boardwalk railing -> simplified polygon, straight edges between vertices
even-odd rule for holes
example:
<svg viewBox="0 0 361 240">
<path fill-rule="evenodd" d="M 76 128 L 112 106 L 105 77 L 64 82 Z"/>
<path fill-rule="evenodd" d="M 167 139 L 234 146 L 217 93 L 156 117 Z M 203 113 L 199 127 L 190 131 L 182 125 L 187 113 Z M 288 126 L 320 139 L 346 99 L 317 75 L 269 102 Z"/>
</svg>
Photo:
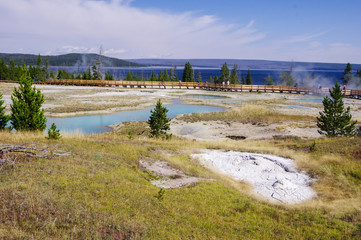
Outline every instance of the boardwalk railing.
<svg viewBox="0 0 361 240">
<path fill-rule="evenodd" d="M 221 91 L 238 91 L 261 92 L 277 92 L 302 93 L 306 94 L 311 92 L 312 89 L 304 87 L 277 86 L 267 85 L 252 85 L 232 84 L 228 85 L 209 83 L 185 82 L 171 82 L 149 81 L 130 81 L 122 80 L 124 81 L 110 80 L 89 80 L 67 79 L 49 79 L 46 83 L 48 84 L 65 85 L 97 86 L 121 86 L 125 87 L 152 88 L 184 88 L 191 89 L 189 88 L 200 89 L 212 90 Z"/>
<path fill-rule="evenodd" d="M 112 86 L 119 87 L 142 88 L 174 88 L 201 89 L 213 91 L 234 91 L 263 92 L 293 93 L 304 94 L 326 94 L 329 92 L 329 88 L 324 88 L 316 89 L 304 87 L 281 86 L 265 85 L 253 85 L 231 84 L 230 85 L 224 84 L 207 83 L 187 82 L 182 82 L 140 81 L 112 80 L 90 80 L 68 79 L 48 79 L 44 84 L 64 85 L 87 86 Z M 347 89 L 342 91 L 346 97 L 361 99 L 361 90 L 355 90 Z M 12 81 L 3 81 L 0 82 L 14 82 Z"/>
</svg>

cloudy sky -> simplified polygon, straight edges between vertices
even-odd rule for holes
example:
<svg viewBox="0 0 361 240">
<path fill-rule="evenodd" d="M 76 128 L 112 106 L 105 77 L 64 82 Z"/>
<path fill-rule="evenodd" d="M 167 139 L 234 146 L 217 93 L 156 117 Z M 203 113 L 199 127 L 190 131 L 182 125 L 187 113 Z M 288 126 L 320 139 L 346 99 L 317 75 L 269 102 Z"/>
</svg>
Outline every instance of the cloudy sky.
<svg viewBox="0 0 361 240">
<path fill-rule="evenodd" d="M 98 53 L 101 45 L 104 55 L 121 58 L 216 58 L 257 59 L 320 62 L 361 63 L 361 19 L 360 14 L 361 0 L 231 0 L 31 0 L 0 0 L 0 52 L 13 53 L 27 53 L 47 55 L 55 55 L 75 52 L 88 53 Z"/>
</svg>

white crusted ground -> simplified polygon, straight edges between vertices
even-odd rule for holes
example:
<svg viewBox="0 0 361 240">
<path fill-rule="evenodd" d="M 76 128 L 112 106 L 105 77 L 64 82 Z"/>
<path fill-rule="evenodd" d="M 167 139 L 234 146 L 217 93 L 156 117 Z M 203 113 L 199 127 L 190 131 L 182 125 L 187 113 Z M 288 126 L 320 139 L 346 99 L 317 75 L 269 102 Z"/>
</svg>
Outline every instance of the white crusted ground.
<svg viewBox="0 0 361 240">
<path fill-rule="evenodd" d="M 304 173 L 297 171 L 293 160 L 276 156 L 263 154 L 258 154 L 243 152 L 212 150 L 206 150 L 199 154 L 192 154 L 192 157 L 199 159 L 202 164 L 211 169 L 230 176 L 237 180 L 249 182 L 253 186 L 254 192 L 261 195 L 272 202 L 278 202 L 290 204 L 300 203 L 311 199 L 316 196 L 315 192 L 310 186 L 312 179 Z"/>
</svg>

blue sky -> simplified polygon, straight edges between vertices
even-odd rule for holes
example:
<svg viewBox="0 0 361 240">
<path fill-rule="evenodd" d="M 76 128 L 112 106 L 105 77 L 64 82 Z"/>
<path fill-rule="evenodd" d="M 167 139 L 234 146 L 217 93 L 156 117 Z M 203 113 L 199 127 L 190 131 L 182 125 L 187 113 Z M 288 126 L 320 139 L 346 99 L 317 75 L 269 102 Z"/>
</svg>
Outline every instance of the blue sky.
<svg viewBox="0 0 361 240">
<path fill-rule="evenodd" d="M 203 0 L 75 0 L 0 0 L 0 52 L 18 52 L 39 54 L 61 54 L 75 52 L 98 52 L 101 45 L 105 55 L 121 58 L 204 58 L 262 59 L 273 60 L 319 62 L 361 63 L 361 22 L 360 17 L 361 1 L 357 0 L 340 1 L 334 0 L 271 0 L 237 1 L 225 0 L 219 1 Z"/>
</svg>

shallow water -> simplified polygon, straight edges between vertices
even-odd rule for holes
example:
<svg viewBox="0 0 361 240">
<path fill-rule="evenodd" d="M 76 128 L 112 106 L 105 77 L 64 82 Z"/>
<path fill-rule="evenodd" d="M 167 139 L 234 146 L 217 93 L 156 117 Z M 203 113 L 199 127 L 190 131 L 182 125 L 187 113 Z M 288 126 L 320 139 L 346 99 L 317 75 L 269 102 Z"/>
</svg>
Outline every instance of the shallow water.
<svg viewBox="0 0 361 240">
<path fill-rule="evenodd" d="M 145 121 L 149 119 L 150 114 L 150 110 L 154 109 L 154 107 L 149 107 L 143 110 L 125 111 L 117 112 L 112 114 L 92 115 L 81 116 L 62 118 L 55 118 L 47 117 L 47 124 L 49 128 L 53 122 L 56 124 L 57 128 L 61 130 L 61 132 L 76 132 L 78 131 L 85 134 L 100 133 L 110 131 L 110 128 L 106 126 L 127 121 Z M 167 115 L 169 119 L 181 114 L 199 113 L 206 112 L 218 112 L 225 111 L 225 109 L 220 107 L 207 106 L 201 105 L 188 105 L 182 104 L 175 100 L 174 99 L 173 104 L 164 105 L 169 111 Z"/>
<path fill-rule="evenodd" d="M 187 97 L 191 97 L 197 99 L 225 99 L 229 97 L 224 96 L 214 95 L 210 95 L 196 94 L 192 94 L 190 95 L 185 96 Z"/>
<path fill-rule="evenodd" d="M 295 105 L 280 105 L 280 106 L 289 108 L 298 109 L 310 109 L 310 107 L 301 106 Z"/>
</svg>

